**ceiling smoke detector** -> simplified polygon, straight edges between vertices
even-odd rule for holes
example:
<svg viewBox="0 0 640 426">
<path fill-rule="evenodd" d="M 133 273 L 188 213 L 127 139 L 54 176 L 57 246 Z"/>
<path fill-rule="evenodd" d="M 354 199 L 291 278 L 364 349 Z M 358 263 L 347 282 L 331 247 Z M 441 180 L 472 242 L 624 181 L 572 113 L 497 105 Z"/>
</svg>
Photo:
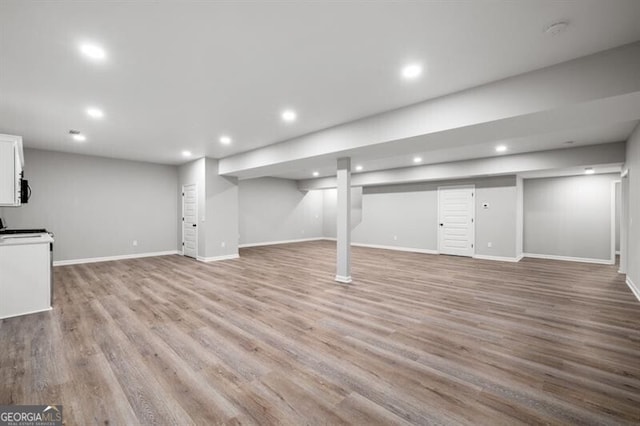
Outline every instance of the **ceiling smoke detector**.
<svg viewBox="0 0 640 426">
<path fill-rule="evenodd" d="M 546 27 L 544 31 L 544 33 L 550 36 L 556 36 L 563 33 L 568 29 L 569 23 L 568 21 L 559 21 L 554 23 L 553 23 Z"/>
</svg>

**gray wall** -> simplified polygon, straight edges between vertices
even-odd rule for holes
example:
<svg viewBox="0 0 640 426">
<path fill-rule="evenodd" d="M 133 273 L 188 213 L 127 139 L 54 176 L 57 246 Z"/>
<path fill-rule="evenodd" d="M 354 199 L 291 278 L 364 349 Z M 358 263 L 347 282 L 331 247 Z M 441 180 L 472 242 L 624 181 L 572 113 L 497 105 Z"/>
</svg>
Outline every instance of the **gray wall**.
<svg viewBox="0 0 640 426">
<path fill-rule="evenodd" d="M 177 167 L 31 149 L 25 149 L 25 174 L 34 192 L 29 203 L 20 207 L 4 209 L 2 214 L 11 228 L 24 228 L 43 227 L 55 233 L 54 260 L 68 260 L 152 252 L 173 251 L 176 247 L 176 228 L 177 220 L 176 195 Z M 138 247 L 133 246 L 133 240 L 138 240 Z"/>
<path fill-rule="evenodd" d="M 323 194 L 323 226 L 322 224 L 323 236 L 326 238 L 336 238 L 337 226 L 336 220 L 337 204 L 337 190 L 335 189 L 320 190 Z"/>
<path fill-rule="evenodd" d="M 328 190 L 317 190 L 322 194 L 322 235 L 326 238 L 336 238 L 337 224 L 336 220 L 337 204 L 337 189 L 330 189 Z M 351 187 L 351 226 L 352 232 L 362 222 L 363 214 L 363 205 L 364 189 L 361 187 Z"/>
<path fill-rule="evenodd" d="M 586 176 L 588 175 L 537 179 L 527 179 L 524 183 L 524 248 L 526 253 L 606 260 L 611 259 L 611 211 L 612 181 L 619 179 L 619 175 L 613 174 Z"/>
<path fill-rule="evenodd" d="M 296 181 L 273 178 L 260 178 L 256 179 L 243 180 L 239 182 L 239 216 L 240 244 L 249 244 L 310 238 L 323 238 L 323 191 L 299 191 Z"/>
<path fill-rule="evenodd" d="M 627 143 L 626 163 L 624 167 L 628 169 L 628 176 L 625 183 L 627 187 L 624 193 L 627 197 L 626 208 L 626 215 L 627 223 L 621 227 L 626 228 L 628 233 L 626 238 L 627 252 L 627 276 L 635 285 L 638 290 L 640 290 L 640 185 L 640 125 L 638 125 Z M 624 245 L 625 239 L 622 240 Z"/>
<path fill-rule="evenodd" d="M 370 187 L 364 188 L 361 223 L 353 229 L 352 241 L 356 243 L 428 250 L 437 250 L 437 188 L 441 186 L 474 184 L 476 188 L 476 254 L 503 257 L 516 257 L 516 205 L 517 197 L 515 176 L 466 180 L 436 182 Z M 335 239 L 335 190 L 324 190 L 324 235 Z M 489 203 L 489 209 L 482 209 L 483 202 Z M 492 242 L 492 248 L 488 247 L 488 242 Z"/>
<path fill-rule="evenodd" d="M 214 257 L 238 254 L 239 228 L 239 215 L 238 182 L 236 178 L 220 176 L 218 172 L 218 160 L 207 158 L 205 170 L 206 180 L 206 214 L 205 232 L 206 242 L 205 257 Z"/>
</svg>

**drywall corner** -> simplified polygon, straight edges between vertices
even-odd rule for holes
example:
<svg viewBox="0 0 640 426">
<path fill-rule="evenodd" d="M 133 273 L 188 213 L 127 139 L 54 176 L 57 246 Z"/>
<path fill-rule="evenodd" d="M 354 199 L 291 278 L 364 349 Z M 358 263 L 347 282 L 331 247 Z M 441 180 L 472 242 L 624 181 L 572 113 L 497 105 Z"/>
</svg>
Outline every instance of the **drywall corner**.
<svg viewBox="0 0 640 426">
<path fill-rule="evenodd" d="M 238 184 L 238 178 L 222 176 L 218 174 L 218 159 L 205 158 L 205 183 L 206 217 L 204 226 L 206 245 L 205 251 L 198 255 L 208 258 L 219 258 L 223 256 L 232 256 L 238 254 L 239 235 Z"/>
<path fill-rule="evenodd" d="M 627 224 L 626 222 L 627 236 L 626 240 L 627 248 L 627 276 L 630 281 L 634 283 L 640 283 L 640 262 L 636 261 L 640 258 L 640 125 L 637 125 L 626 145 L 626 162 L 625 167 L 628 173 L 625 179 L 628 179 L 628 191 L 627 189 L 628 199 L 626 203 L 626 212 Z"/>
<path fill-rule="evenodd" d="M 515 248 L 516 258 L 520 258 L 523 256 L 524 236 L 524 184 L 522 176 L 517 176 L 516 179 L 516 246 Z"/>
</svg>

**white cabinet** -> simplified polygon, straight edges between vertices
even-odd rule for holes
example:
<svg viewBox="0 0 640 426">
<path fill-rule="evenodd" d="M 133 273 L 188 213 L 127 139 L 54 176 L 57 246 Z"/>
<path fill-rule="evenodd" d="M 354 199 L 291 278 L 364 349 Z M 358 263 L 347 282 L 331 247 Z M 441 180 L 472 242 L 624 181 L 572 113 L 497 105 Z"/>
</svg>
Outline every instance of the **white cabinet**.
<svg viewBox="0 0 640 426">
<path fill-rule="evenodd" d="M 18 136 L 6 135 L 0 134 L 0 206 L 18 206 L 22 203 L 20 197 L 21 177 L 24 165 L 22 139 Z"/>
<path fill-rule="evenodd" d="M 50 310 L 52 303 L 52 270 L 51 249 L 54 239 L 48 234 L 42 234 L 28 234 L 0 236 L 0 319 Z"/>
</svg>

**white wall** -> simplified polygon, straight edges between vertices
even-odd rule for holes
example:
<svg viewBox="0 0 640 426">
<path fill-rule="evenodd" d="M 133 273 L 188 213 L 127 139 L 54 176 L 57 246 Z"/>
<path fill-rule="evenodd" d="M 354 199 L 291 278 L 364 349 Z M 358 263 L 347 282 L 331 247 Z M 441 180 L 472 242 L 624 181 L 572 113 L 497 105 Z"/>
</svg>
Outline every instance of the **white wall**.
<svg viewBox="0 0 640 426">
<path fill-rule="evenodd" d="M 611 214 L 612 182 L 619 179 L 619 175 L 614 174 L 586 175 L 524 180 L 524 249 L 526 253 L 603 260 L 609 260 L 611 256 Z"/>
<path fill-rule="evenodd" d="M 260 178 L 256 179 L 243 180 L 239 182 L 239 218 L 240 244 L 252 244 L 310 238 L 323 238 L 323 191 L 299 191 L 296 181 L 273 178 Z"/>
<path fill-rule="evenodd" d="M 625 215 L 627 220 L 626 226 L 621 227 L 627 229 L 628 235 L 626 239 L 627 251 L 627 260 L 626 264 L 627 272 L 627 277 L 635 287 L 638 296 L 640 293 L 640 124 L 634 131 L 627 143 L 626 163 L 624 168 L 628 169 L 628 190 L 624 192 L 628 197 L 627 203 L 624 203 L 627 210 Z"/>
<path fill-rule="evenodd" d="M 433 182 L 372 187 L 364 187 L 362 206 L 362 221 L 353 229 L 352 238 L 353 243 L 389 246 L 422 250 L 437 250 L 438 219 L 437 214 L 437 187 L 442 186 L 468 184 L 476 184 L 476 254 L 512 258 L 516 256 L 516 205 L 517 197 L 515 176 L 455 181 Z M 324 190 L 324 224 L 323 228 L 325 237 L 335 238 L 335 189 Z M 489 209 L 482 209 L 483 202 L 489 203 Z M 492 242 L 492 248 L 488 247 L 488 242 Z"/>
<path fill-rule="evenodd" d="M 29 204 L 14 208 L 5 208 L 2 214 L 10 228 L 45 228 L 55 234 L 54 259 L 58 261 L 176 250 L 177 203 L 175 195 L 177 191 L 177 172 L 175 167 L 170 166 L 31 149 L 25 149 L 25 175 L 33 191 Z M 137 240 L 138 245 L 133 247 L 133 240 Z"/>
</svg>

